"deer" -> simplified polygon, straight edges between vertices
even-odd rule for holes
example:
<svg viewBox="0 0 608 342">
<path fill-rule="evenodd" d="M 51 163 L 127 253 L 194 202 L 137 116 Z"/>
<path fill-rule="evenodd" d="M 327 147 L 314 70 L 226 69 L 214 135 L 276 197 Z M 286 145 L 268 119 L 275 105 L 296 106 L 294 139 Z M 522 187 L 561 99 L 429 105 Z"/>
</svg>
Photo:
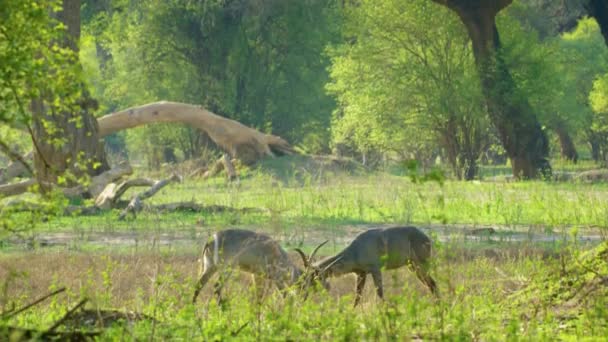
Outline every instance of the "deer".
<svg viewBox="0 0 608 342">
<path fill-rule="evenodd" d="M 354 305 L 355 307 L 360 303 L 367 276 L 371 274 L 378 298 L 383 299 L 382 269 L 390 270 L 399 268 L 407 265 L 416 275 L 422 283 L 428 287 L 432 294 L 438 297 L 438 290 L 435 280 L 428 274 L 432 243 L 429 237 L 415 227 L 414 226 L 371 229 L 360 234 L 345 248 L 339 253 L 316 262 L 312 262 L 312 257 L 308 257 L 299 249 L 295 249 L 301 257 L 308 273 L 308 284 L 314 279 L 320 279 L 323 283 L 329 277 L 342 275 L 355 272 L 356 278 L 356 293 Z"/>
<path fill-rule="evenodd" d="M 213 289 L 218 302 L 222 303 L 221 290 L 229 274 L 227 271 L 236 268 L 252 274 L 259 302 L 262 296 L 261 286 L 268 280 L 275 284 L 282 294 L 286 297 L 286 290 L 292 286 L 300 284 L 302 289 L 304 288 L 304 271 L 292 262 L 287 253 L 276 240 L 264 234 L 242 229 L 227 229 L 215 233 L 209 241 L 204 245 L 202 255 L 202 270 L 200 278 L 196 284 L 192 303 L 195 303 L 200 292 L 206 284 L 216 272 L 220 273 L 219 279 Z M 311 257 L 327 242 L 326 240 L 314 250 Z M 308 276 L 306 289 L 315 279 Z"/>
</svg>

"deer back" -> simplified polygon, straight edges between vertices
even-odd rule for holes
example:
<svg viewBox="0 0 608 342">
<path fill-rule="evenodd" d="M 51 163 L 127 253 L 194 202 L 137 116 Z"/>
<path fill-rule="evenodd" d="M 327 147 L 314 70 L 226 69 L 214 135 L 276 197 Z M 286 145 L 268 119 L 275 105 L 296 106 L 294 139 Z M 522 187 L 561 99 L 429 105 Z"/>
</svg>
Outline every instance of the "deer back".
<svg viewBox="0 0 608 342">
<path fill-rule="evenodd" d="M 211 252 L 215 263 L 235 266 L 252 273 L 261 274 L 280 271 L 291 271 L 294 266 L 291 262 L 288 255 L 281 247 L 278 242 L 266 235 L 247 230 L 235 229 L 229 229 L 218 232 L 214 236 L 213 241 L 209 243 Z"/>
<path fill-rule="evenodd" d="M 393 227 L 395 228 L 377 229 L 372 229 L 364 232 L 357 236 L 349 246 L 342 252 L 344 263 L 350 263 L 354 271 L 366 271 L 381 267 L 388 269 L 398 268 L 410 262 L 425 262 L 430 256 L 431 241 L 425 234 L 415 227 Z"/>
</svg>

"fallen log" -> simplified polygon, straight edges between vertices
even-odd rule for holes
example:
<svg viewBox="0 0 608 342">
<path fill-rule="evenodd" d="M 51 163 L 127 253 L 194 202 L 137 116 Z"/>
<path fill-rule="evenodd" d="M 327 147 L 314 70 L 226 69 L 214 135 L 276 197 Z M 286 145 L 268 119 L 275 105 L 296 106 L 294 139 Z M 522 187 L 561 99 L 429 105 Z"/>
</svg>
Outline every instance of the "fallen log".
<svg viewBox="0 0 608 342">
<path fill-rule="evenodd" d="M 29 179 L 27 180 L 11 184 L 0 185 L 0 197 L 6 197 L 18 195 L 27 192 L 29 188 L 38 183 L 34 179 Z"/>
<path fill-rule="evenodd" d="M 143 313 L 131 311 L 124 311 L 109 309 L 83 309 L 71 315 L 69 319 L 65 320 L 62 324 L 66 327 L 83 328 L 83 327 L 92 328 L 106 328 L 113 324 L 122 322 L 131 323 L 144 320 L 155 321 L 155 319 Z"/>
<path fill-rule="evenodd" d="M 122 130 L 152 123 L 170 122 L 187 124 L 206 132 L 209 138 L 232 157 L 240 160 L 246 165 L 253 165 L 260 159 L 267 156 L 294 154 L 295 150 L 283 139 L 277 136 L 266 134 L 244 125 L 237 121 L 222 117 L 204 109 L 202 107 L 188 104 L 162 101 L 131 108 L 103 116 L 97 120 L 99 129 L 98 133 L 100 137 Z"/>
<path fill-rule="evenodd" d="M 243 208 L 237 208 L 220 205 L 212 205 L 204 206 L 191 201 L 187 202 L 180 202 L 164 204 L 149 206 L 148 209 L 155 212 L 178 211 L 186 211 L 197 212 L 214 213 L 231 212 L 244 213 L 261 212 L 265 212 L 266 210 L 258 208 L 247 207 Z"/>
<path fill-rule="evenodd" d="M 131 166 L 127 162 L 123 162 L 111 169 L 99 175 L 92 177 L 89 185 L 85 187 L 81 185 L 70 188 L 65 188 L 61 190 L 66 196 L 72 198 L 84 195 L 95 197 L 101 193 L 107 184 L 133 173 Z M 38 184 L 35 179 L 29 179 L 17 183 L 0 185 L 0 196 L 7 197 L 21 194 L 27 192 L 31 186 Z"/>
</svg>

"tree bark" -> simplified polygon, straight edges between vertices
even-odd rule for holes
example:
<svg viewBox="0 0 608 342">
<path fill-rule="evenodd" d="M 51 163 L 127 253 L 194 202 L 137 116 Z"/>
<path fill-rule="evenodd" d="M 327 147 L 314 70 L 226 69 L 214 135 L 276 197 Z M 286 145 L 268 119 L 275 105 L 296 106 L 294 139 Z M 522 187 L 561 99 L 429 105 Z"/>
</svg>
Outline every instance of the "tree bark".
<svg viewBox="0 0 608 342">
<path fill-rule="evenodd" d="M 501 46 L 498 32 L 495 22 L 495 17 L 499 11 L 511 4 L 512 0 L 432 0 L 445 6 L 456 12 L 465 26 L 472 41 L 474 56 L 489 114 L 498 131 L 502 143 L 511 161 L 514 176 L 526 179 L 538 177 L 539 172 L 547 176 L 552 172 L 547 158 L 548 154 L 548 141 L 527 99 L 517 92 L 517 87 L 505 63 L 500 54 Z"/>
<path fill-rule="evenodd" d="M 32 103 L 33 121 L 33 136 L 35 148 L 34 161 L 37 179 L 42 184 L 56 184 L 59 177 L 64 176 L 67 172 L 77 178 L 87 175 L 97 175 L 109 169 L 103 145 L 99 143 L 96 120 L 88 111 L 87 107 L 92 101 L 86 95 L 86 89 L 81 102 L 69 111 L 63 109 L 58 113 L 45 104 L 44 98 Z M 62 44 L 75 52 L 75 57 L 73 63 L 78 63 L 78 43 L 80 36 L 80 0 L 63 0 L 63 10 L 54 14 L 66 26 L 67 30 Z M 67 185 L 74 185 L 78 182 L 73 179 Z"/>
<path fill-rule="evenodd" d="M 566 129 L 563 125 L 558 125 L 555 129 L 555 133 L 557 134 L 560 144 L 561 157 L 566 160 L 576 163 L 578 160 L 578 154 L 576 148 L 572 139 L 570 135 Z"/>
<path fill-rule="evenodd" d="M 587 132 L 588 140 L 591 150 L 591 155 L 592 159 L 596 162 L 599 162 L 601 157 L 601 139 L 598 135 L 597 133 L 591 132 Z"/>
<path fill-rule="evenodd" d="M 284 140 L 277 136 L 265 134 L 244 125 L 236 121 L 219 116 L 198 106 L 187 104 L 163 101 L 149 104 L 106 115 L 98 119 L 99 131 L 99 136 L 102 137 L 118 131 L 151 123 L 170 122 L 176 122 L 188 124 L 203 131 L 220 147 L 230 154 L 233 158 L 237 158 L 247 165 L 251 165 L 266 156 L 273 156 L 277 154 L 292 154 L 296 151 Z"/>
</svg>

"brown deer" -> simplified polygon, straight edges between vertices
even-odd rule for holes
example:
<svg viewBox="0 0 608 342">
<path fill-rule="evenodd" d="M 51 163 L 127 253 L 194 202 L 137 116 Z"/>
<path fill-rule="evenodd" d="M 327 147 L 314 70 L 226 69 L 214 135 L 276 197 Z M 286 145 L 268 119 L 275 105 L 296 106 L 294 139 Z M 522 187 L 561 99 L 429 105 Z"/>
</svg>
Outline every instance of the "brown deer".
<svg viewBox="0 0 608 342">
<path fill-rule="evenodd" d="M 268 280 L 275 284 L 284 295 L 287 288 L 294 285 L 303 280 L 303 270 L 293 263 L 286 252 L 277 241 L 267 235 L 247 230 L 237 229 L 227 229 L 214 234 L 212 239 L 206 243 L 203 249 L 203 270 L 200 279 L 197 283 L 192 301 L 195 302 L 201 290 L 214 274 L 219 271 L 219 279 L 214 288 L 218 301 L 221 302 L 221 289 L 229 274 L 230 269 L 237 268 L 253 275 L 258 299 L 262 296 L 261 286 Z M 324 243 L 315 248 L 315 253 L 321 247 Z M 308 282 L 315 281 L 309 277 Z"/>
<path fill-rule="evenodd" d="M 342 252 L 314 263 L 312 263 L 311 257 L 307 258 L 301 250 L 296 249 L 301 256 L 309 273 L 308 278 L 313 279 L 318 278 L 322 281 L 331 276 L 338 276 L 349 273 L 355 273 L 357 277 L 356 288 L 355 307 L 360 302 L 367 275 L 371 274 L 375 285 L 378 297 L 383 298 L 382 269 L 392 270 L 407 265 L 430 290 L 434 295 L 438 296 L 437 286 L 433 278 L 428 274 L 428 270 L 431 253 L 431 240 L 421 231 L 414 227 L 394 227 L 382 229 L 372 229 L 359 234 Z"/>
</svg>

